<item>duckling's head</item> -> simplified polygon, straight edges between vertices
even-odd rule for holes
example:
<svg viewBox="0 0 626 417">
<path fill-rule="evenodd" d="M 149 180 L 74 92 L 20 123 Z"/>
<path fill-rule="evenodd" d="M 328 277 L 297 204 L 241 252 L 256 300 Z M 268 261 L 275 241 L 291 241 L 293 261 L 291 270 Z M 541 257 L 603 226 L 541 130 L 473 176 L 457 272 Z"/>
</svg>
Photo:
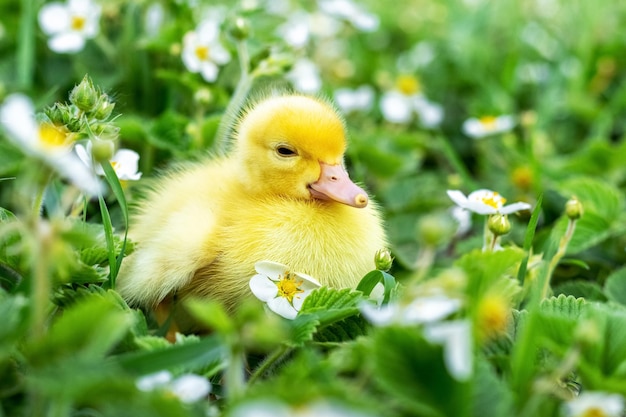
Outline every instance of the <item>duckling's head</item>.
<svg viewBox="0 0 626 417">
<path fill-rule="evenodd" d="M 329 103 L 316 98 L 300 95 L 286 95 L 267 98 L 253 105 L 245 112 L 238 125 L 235 152 L 243 169 L 242 178 L 248 193 L 277 195 L 300 199 L 315 199 L 333 201 L 360 208 L 367 206 L 368 198 L 366 192 L 351 181 L 343 165 L 344 154 L 347 146 L 344 122 L 337 112 Z"/>
</svg>

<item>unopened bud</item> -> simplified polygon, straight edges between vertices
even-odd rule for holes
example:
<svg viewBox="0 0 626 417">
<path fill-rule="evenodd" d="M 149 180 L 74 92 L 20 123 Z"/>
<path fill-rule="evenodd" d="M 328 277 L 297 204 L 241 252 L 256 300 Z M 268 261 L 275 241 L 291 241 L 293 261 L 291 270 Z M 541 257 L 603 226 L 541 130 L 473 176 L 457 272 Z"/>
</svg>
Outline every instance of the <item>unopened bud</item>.
<svg viewBox="0 0 626 417">
<path fill-rule="evenodd" d="M 194 94 L 194 99 L 198 104 L 206 106 L 210 104 L 213 100 L 213 95 L 211 91 L 207 88 L 199 88 Z"/>
<path fill-rule="evenodd" d="M 375 257 L 375 263 L 376 269 L 387 272 L 391 267 L 393 262 L 393 258 L 389 249 L 387 248 L 381 248 L 376 252 Z"/>
<path fill-rule="evenodd" d="M 229 28 L 229 32 L 232 37 L 237 40 L 243 40 L 249 37 L 250 30 L 250 26 L 248 20 L 242 17 L 238 16 L 234 20 Z"/>
<path fill-rule="evenodd" d="M 85 112 L 89 112 L 93 110 L 98 100 L 99 95 L 88 76 L 86 74 L 81 83 L 75 86 L 70 93 L 69 101 L 81 110 Z"/>
<path fill-rule="evenodd" d="M 94 134 L 103 140 L 116 140 L 119 135 L 120 128 L 110 123 L 96 123 L 91 125 L 91 129 Z"/>
<path fill-rule="evenodd" d="M 444 216 L 435 214 L 430 214 L 421 218 L 417 228 L 418 239 L 428 246 L 437 246 L 444 242 L 448 239 L 451 238 L 455 231 L 456 225 L 450 220 L 448 216 Z"/>
<path fill-rule="evenodd" d="M 489 217 L 487 225 L 489 229 L 494 235 L 499 236 L 506 234 L 510 231 L 511 227 L 509 220 L 507 215 L 498 214 L 494 214 Z"/>
<path fill-rule="evenodd" d="M 44 109 L 44 113 L 54 125 L 64 125 L 66 124 L 63 116 L 63 112 L 58 103 L 56 103 L 52 106 Z"/>
<path fill-rule="evenodd" d="M 102 162 L 109 161 L 113 156 L 115 147 L 113 141 L 107 140 L 96 139 L 92 141 L 92 153 L 93 159 L 97 162 Z"/>
<path fill-rule="evenodd" d="M 93 110 L 92 114 L 96 119 L 104 121 L 111 115 L 112 111 L 116 104 L 111 102 L 107 94 L 101 94 L 95 107 Z"/>
<path fill-rule="evenodd" d="M 565 213 L 570 220 L 576 220 L 583 216 L 583 206 L 579 200 L 575 197 L 573 197 L 565 203 Z"/>
<path fill-rule="evenodd" d="M 575 339 L 581 343 L 586 346 L 594 346 L 599 342 L 601 337 L 600 332 L 596 323 L 591 320 L 587 319 L 580 322 L 576 328 L 575 333 Z"/>
</svg>

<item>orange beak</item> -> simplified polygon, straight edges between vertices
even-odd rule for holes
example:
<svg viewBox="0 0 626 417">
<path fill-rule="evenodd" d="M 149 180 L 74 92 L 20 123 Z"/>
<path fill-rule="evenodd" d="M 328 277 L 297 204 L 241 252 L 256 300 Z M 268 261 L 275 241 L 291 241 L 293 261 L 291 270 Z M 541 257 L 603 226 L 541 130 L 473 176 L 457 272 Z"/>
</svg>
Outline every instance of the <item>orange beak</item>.
<svg viewBox="0 0 626 417">
<path fill-rule="evenodd" d="M 312 197 L 323 200 L 331 200 L 358 208 L 366 207 L 368 203 L 368 197 L 366 192 L 361 188 L 352 182 L 344 168 L 340 164 L 334 165 L 330 165 L 320 161 L 321 172 L 319 178 L 315 183 L 311 183 L 309 187 Z"/>
</svg>

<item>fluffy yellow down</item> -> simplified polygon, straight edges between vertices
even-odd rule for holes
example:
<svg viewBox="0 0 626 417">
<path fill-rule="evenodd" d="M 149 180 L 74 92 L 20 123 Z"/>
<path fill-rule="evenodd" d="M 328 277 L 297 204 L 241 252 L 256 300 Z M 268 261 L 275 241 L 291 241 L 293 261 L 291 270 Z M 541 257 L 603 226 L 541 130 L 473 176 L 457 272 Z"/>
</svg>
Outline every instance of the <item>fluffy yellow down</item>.
<svg viewBox="0 0 626 417">
<path fill-rule="evenodd" d="M 330 105 L 315 98 L 295 95 L 285 95 L 266 99 L 250 107 L 237 125 L 233 152 L 225 157 L 211 158 L 179 167 L 161 178 L 141 207 L 131 224 L 130 236 L 137 244 L 137 250 L 124 260 L 118 281 L 118 291 L 132 305 L 154 310 L 160 303 L 167 304 L 175 292 L 178 300 L 191 296 L 201 296 L 222 301 L 231 311 L 244 299 L 252 296 L 247 283 L 255 273 L 254 264 L 262 259 L 287 264 L 290 269 L 311 275 L 324 285 L 339 287 L 354 287 L 363 275 L 374 268 L 374 253 L 387 244 L 382 221 L 375 203 L 370 201 L 366 208 L 357 208 L 336 202 L 314 199 L 307 187 L 320 177 L 320 162 L 331 164 L 342 163 L 346 145 L 344 122 Z M 183 331 L 193 326 L 181 317 L 178 321 Z M 285 146 L 294 151 L 295 155 L 283 156 Z"/>
</svg>

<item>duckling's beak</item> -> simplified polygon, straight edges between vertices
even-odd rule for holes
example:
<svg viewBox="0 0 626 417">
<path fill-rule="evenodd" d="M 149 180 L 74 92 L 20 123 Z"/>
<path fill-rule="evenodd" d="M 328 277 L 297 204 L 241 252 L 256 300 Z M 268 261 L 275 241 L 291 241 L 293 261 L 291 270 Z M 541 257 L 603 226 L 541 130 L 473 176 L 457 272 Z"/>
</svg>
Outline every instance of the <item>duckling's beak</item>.
<svg viewBox="0 0 626 417">
<path fill-rule="evenodd" d="M 368 197 L 365 191 L 351 181 L 347 173 L 341 164 L 331 165 L 321 162 L 320 161 L 321 173 L 318 181 L 309 185 L 311 195 L 315 198 L 325 200 L 332 200 L 358 208 L 362 208 L 368 205 Z"/>
</svg>

